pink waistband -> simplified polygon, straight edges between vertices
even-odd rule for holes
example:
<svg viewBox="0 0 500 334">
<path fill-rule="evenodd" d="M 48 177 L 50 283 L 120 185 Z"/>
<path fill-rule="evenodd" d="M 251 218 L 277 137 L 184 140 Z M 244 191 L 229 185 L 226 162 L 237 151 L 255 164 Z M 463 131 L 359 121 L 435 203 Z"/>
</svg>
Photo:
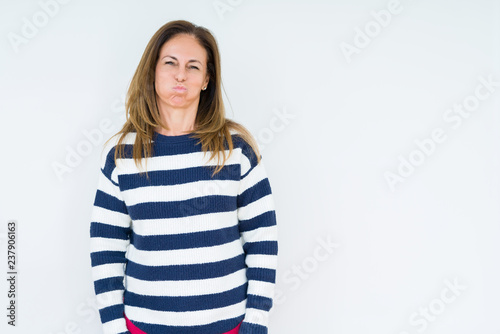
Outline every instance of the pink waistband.
<svg viewBox="0 0 500 334">
<path fill-rule="evenodd" d="M 131 334 L 148 334 L 137 327 L 129 320 L 125 314 L 124 315 L 126 322 L 127 329 L 129 330 Z M 235 328 L 223 334 L 238 334 L 239 329 L 241 325 L 242 321 L 235 327 Z"/>
</svg>

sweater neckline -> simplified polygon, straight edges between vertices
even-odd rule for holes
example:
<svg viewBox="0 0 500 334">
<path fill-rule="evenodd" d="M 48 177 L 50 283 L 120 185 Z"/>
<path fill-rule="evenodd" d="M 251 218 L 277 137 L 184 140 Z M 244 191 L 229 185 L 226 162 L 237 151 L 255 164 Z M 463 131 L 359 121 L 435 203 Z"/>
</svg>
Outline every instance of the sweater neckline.
<svg viewBox="0 0 500 334">
<path fill-rule="evenodd" d="M 192 133 L 189 133 L 181 135 L 172 135 L 174 136 L 160 134 L 156 131 L 154 131 L 153 136 L 153 141 L 157 142 L 174 144 L 175 143 L 193 142 L 194 143 L 199 140 L 195 137 L 191 137 Z"/>
</svg>

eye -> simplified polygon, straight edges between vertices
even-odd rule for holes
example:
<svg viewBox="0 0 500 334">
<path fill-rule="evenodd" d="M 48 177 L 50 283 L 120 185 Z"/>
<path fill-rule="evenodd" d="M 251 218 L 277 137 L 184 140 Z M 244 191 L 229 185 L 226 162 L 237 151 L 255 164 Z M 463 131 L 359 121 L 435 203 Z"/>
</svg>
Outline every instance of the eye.
<svg viewBox="0 0 500 334">
<path fill-rule="evenodd" d="M 190 68 L 199 69 L 199 68 L 195 66 L 191 66 Z"/>
<path fill-rule="evenodd" d="M 173 62 L 172 61 L 169 61 L 165 62 L 165 64 L 173 64 Z"/>
</svg>

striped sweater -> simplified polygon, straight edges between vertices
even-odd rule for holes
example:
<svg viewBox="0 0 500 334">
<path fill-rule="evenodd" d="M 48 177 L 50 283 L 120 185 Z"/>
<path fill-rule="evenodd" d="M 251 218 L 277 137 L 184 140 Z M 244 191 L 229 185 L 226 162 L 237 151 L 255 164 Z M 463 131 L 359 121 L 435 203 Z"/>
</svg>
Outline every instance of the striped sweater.
<svg viewBox="0 0 500 334">
<path fill-rule="evenodd" d="M 128 333 L 124 315 L 135 325 L 148 334 L 220 334 L 232 329 L 243 320 L 239 333 L 267 334 L 269 313 L 273 303 L 278 251 L 276 218 L 270 184 L 262 161 L 258 164 L 254 150 L 243 139 L 232 132 L 233 151 L 222 170 L 211 177 L 218 158 L 208 162 L 211 152 L 204 154 L 197 139 L 188 135 L 167 136 L 154 132 L 152 147 L 153 156 L 146 159 L 149 178 L 142 174 L 132 158 L 132 151 L 136 133 L 129 133 L 123 141 L 125 156 L 115 164 L 113 160 L 117 138 L 113 138 L 104 148 L 90 224 L 90 253 L 92 277 L 104 334 Z"/>
</svg>

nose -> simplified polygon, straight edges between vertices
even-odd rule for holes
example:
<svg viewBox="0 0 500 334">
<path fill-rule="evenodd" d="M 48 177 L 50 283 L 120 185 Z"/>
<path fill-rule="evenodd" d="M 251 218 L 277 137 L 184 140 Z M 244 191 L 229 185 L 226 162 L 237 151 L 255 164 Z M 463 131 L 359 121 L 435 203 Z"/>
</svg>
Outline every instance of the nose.
<svg viewBox="0 0 500 334">
<path fill-rule="evenodd" d="M 180 67 L 179 68 L 175 74 L 175 79 L 180 82 L 185 80 L 186 78 L 186 72 L 184 68 Z"/>
</svg>

